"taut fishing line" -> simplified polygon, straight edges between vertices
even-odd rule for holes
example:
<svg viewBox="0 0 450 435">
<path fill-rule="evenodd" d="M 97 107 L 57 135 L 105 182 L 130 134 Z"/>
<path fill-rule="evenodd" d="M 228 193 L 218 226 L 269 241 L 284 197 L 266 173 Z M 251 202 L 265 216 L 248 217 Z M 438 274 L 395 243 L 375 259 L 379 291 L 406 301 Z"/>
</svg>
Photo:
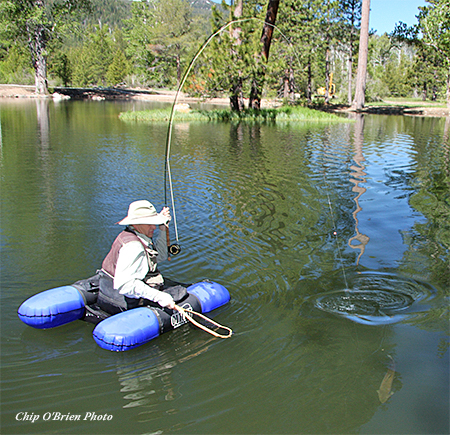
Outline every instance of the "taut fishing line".
<svg viewBox="0 0 450 435">
<path fill-rule="evenodd" d="M 258 21 L 270 26 L 279 31 L 280 34 L 286 41 L 293 50 L 295 56 L 300 66 L 300 60 L 292 44 L 279 28 L 277 26 L 255 17 L 248 18 L 230 21 L 224 25 L 214 33 L 210 35 L 197 52 L 191 61 L 188 67 L 184 73 L 179 85 L 172 104 L 170 113 L 168 129 L 166 137 L 165 158 L 164 185 L 164 200 L 166 207 L 168 203 L 167 196 L 167 181 L 169 189 L 171 201 L 173 220 L 175 232 L 175 236 L 177 243 L 169 246 L 169 253 L 175 255 L 179 253 L 181 249 L 179 245 L 179 236 L 178 232 L 173 187 L 170 165 L 170 157 L 173 123 L 175 112 L 175 107 L 177 103 L 179 95 L 193 66 L 198 58 L 213 39 L 215 37 L 232 25 L 235 24 L 251 21 Z"/>
<path fill-rule="evenodd" d="M 346 274 L 343 262 L 343 258 L 340 247 L 339 248 L 338 235 L 337 228 L 333 211 L 331 200 L 329 193 L 328 185 L 325 172 L 325 168 L 323 172 L 324 182 L 326 186 L 326 192 L 328 204 L 330 212 L 330 215 L 333 227 L 333 234 L 335 238 L 337 250 L 338 250 L 339 258 L 342 269 L 343 277 L 345 286 L 345 290 L 347 291 L 349 286 L 348 285 Z"/>
</svg>

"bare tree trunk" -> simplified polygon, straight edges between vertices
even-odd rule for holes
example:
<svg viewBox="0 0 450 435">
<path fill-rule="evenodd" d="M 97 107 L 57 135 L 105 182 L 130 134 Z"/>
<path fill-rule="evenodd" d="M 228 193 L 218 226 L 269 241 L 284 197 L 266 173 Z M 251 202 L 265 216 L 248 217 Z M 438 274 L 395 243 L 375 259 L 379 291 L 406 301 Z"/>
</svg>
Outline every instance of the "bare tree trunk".
<svg viewBox="0 0 450 435">
<path fill-rule="evenodd" d="M 353 102 L 352 108 L 356 110 L 360 110 L 364 107 L 365 103 L 366 76 L 367 72 L 368 48 L 369 30 L 370 0 L 362 0 L 361 19 L 360 42 L 357 74 L 355 98 Z"/>
<path fill-rule="evenodd" d="M 32 58 L 32 62 L 35 72 L 35 81 L 36 93 L 40 95 L 44 95 L 48 94 L 47 71 L 46 58 L 47 38 L 46 31 L 43 25 L 37 24 L 33 26 L 27 24 L 28 44 Z M 36 0 L 36 6 L 43 10 L 45 6 L 43 0 Z"/>
<path fill-rule="evenodd" d="M 348 60 L 348 91 L 347 89 L 348 97 L 348 104 L 351 105 L 352 103 L 352 76 L 353 60 L 351 56 Z"/>
<path fill-rule="evenodd" d="M 292 58 L 291 60 L 290 73 L 289 77 L 290 93 L 290 100 L 293 101 L 295 100 L 295 81 L 294 70 L 292 66 Z"/>
<path fill-rule="evenodd" d="M 35 72 L 35 83 L 36 93 L 40 95 L 44 95 L 48 94 L 47 71 L 46 58 L 45 54 L 46 44 L 43 26 L 38 26 L 33 29 L 29 28 L 28 42 L 32 57 L 32 62 Z"/>
<path fill-rule="evenodd" d="M 243 0 L 238 0 L 236 3 L 233 13 L 234 18 L 237 19 L 241 18 L 243 13 Z M 232 37 L 234 38 L 236 46 L 237 45 L 241 45 L 240 32 L 241 34 L 241 29 L 238 25 L 238 27 L 234 27 L 231 33 L 232 33 Z"/>
<path fill-rule="evenodd" d="M 308 60 L 307 69 L 308 73 L 307 86 L 306 95 L 307 93 L 307 99 L 308 103 L 312 103 L 312 71 L 311 62 L 311 58 L 309 55 Z"/>
<path fill-rule="evenodd" d="M 230 105 L 230 109 L 233 111 L 239 112 L 243 110 L 245 108 L 243 96 L 243 90 L 242 81 L 241 77 L 237 77 L 235 81 L 233 83 L 231 88 Z"/>
<path fill-rule="evenodd" d="M 325 68 L 325 96 L 324 100 L 325 104 L 328 104 L 330 99 L 330 61 L 329 59 L 330 55 L 330 51 L 328 47 L 327 47 L 326 51 Z M 329 35 L 327 35 L 327 45 L 329 42 Z"/>
<path fill-rule="evenodd" d="M 352 13 L 351 26 L 350 41 L 350 45 L 348 63 L 348 91 L 347 89 L 348 96 L 347 94 L 348 104 L 351 105 L 352 103 L 352 77 L 353 71 L 352 73 L 353 65 L 353 49 L 354 27 L 354 23 L 355 19 L 354 17 L 354 13 Z"/>
<path fill-rule="evenodd" d="M 446 93 L 447 101 L 447 107 L 450 108 L 450 67 L 449 65 L 449 69 L 447 77 L 447 89 Z"/>
<path fill-rule="evenodd" d="M 238 71 L 237 75 L 232 81 L 230 92 L 231 92 L 230 101 L 230 110 L 239 112 L 245 109 L 243 93 L 242 75 L 241 71 Z M 231 34 L 234 40 L 234 45 L 237 46 L 241 45 L 242 43 L 240 36 L 241 32 L 240 26 L 233 28 Z M 234 9 L 233 14 L 234 18 L 237 19 L 241 18 L 243 13 L 243 0 L 238 0 Z"/>
<path fill-rule="evenodd" d="M 180 56 L 177 52 L 176 58 L 176 62 L 177 78 L 177 88 L 179 87 L 181 80 L 181 61 Z"/>
<path fill-rule="evenodd" d="M 285 71 L 283 79 L 283 99 L 291 101 L 294 101 L 294 72 L 292 66 L 292 59 L 291 57 L 289 61 L 289 65 L 285 70 Z"/>
<path fill-rule="evenodd" d="M 266 16 L 261 38 L 261 42 L 263 46 L 262 53 L 258 57 L 256 61 L 258 63 L 256 72 L 252 80 L 249 102 L 249 108 L 251 108 L 259 110 L 261 106 L 262 90 L 264 84 L 265 72 L 265 65 L 261 61 L 261 55 L 264 57 L 264 62 L 267 63 L 269 58 L 269 53 L 274 27 L 276 21 L 278 10 L 280 0 L 269 0 Z"/>
<path fill-rule="evenodd" d="M 261 38 L 261 41 L 263 45 L 263 54 L 265 58 L 266 62 L 268 61 L 271 42 L 273 33 L 278 11 L 279 3 L 280 0 L 269 0 L 266 17 Z"/>
<path fill-rule="evenodd" d="M 325 90 L 324 101 L 326 105 L 329 104 L 330 96 L 330 42 L 331 38 L 330 33 L 330 9 L 329 11 L 330 4 L 328 0 L 327 5 L 327 17 L 326 40 L 326 44 L 325 67 Z"/>
</svg>

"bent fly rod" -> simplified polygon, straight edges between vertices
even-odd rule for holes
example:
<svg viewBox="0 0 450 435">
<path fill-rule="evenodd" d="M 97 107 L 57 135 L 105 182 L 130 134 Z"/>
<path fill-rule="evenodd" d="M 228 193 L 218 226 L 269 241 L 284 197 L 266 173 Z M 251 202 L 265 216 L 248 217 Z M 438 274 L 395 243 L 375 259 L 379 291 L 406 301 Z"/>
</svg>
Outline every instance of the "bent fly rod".
<svg viewBox="0 0 450 435">
<path fill-rule="evenodd" d="M 167 242 L 169 254 L 174 255 L 178 254 L 181 250 L 179 243 L 179 238 L 177 225 L 175 205 L 172 180 L 170 166 L 170 156 L 173 125 L 175 110 L 179 95 L 193 66 L 198 58 L 213 39 L 216 36 L 229 27 L 234 24 L 250 21 L 259 21 L 278 30 L 282 36 L 292 48 L 294 46 L 277 26 L 255 17 L 250 17 L 231 21 L 225 24 L 214 33 L 210 35 L 197 52 L 191 61 L 188 67 L 184 73 L 176 92 L 171 108 L 167 133 L 166 137 L 165 158 L 164 183 L 164 201 L 166 206 L 168 206 L 167 191 L 169 186 L 173 218 L 176 242 L 175 244 L 170 244 L 170 238 L 167 226 Z M 294 48 L 294 53 L 300 64 L 297 54 Z"/>
<path fill-rule="evenodd" d="M 179 95 L 195 62 L 214 37 L 230 26 L 235 23 L 252 20 L 254 18 L 245 19 L 232 21 L 224 25 L 217 31 L 211 35 L 207 39 L 197 52 L 184 73 L 179 85 L 173 102 L 171 108 L 168 129 L 166 137 L 165 158 L 164 181 L 164 201 L 166 206 L 168 205 L 167 192 L 167 187 L 169 187 L 175 233 L 176 243 L 171 245 L 168 227 L 166 231 L 167 235 L 168 252 L 172 255 L 178 254 L 181 250 L 179 243 L 179 238 L 177 225 L 175 204 L 173 190 L 173 186 L 170 167 L 170 159 L 171 143 L 175 110 Z"/>
</svg>

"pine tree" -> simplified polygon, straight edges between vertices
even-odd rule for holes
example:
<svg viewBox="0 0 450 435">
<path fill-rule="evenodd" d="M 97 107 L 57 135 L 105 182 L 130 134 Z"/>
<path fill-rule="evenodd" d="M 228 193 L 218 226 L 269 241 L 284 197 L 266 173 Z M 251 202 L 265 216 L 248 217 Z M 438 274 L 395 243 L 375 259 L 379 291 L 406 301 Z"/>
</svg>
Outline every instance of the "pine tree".
<svg viewBox="0 0 450 435">
<path fill-rule="evenodd" d="M 111 86 L 117 85 L 123 81 L 128 74 L 129 70 L 129 66 L 125 56 L 122 50 L 118 49 L 114 57 L 112 62 L 109 66 L 106 75 L 106 83 Z"/>
<path fill-rule="evenodd" d="M 446 91 L 447 107 L 450 107 L 450 0 L 426 0 L 431 5 L 420 8 L 421 12 L 418 17 L 419 19 L 419 27 L 423 35 L 422 41 L 427 46 L 433 49 L 436 53 L 440 55 L 442 59 L 442 66 L 446 71 Z"/>
</svg>

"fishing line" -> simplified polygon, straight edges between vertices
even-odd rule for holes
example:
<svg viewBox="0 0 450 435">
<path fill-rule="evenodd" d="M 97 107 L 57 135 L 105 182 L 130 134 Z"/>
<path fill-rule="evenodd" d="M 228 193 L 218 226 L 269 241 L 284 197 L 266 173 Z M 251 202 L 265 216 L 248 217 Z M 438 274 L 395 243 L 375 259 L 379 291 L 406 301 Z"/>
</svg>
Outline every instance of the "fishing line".
<svg viewBox="0 0 450 435">
<path fill-rule="evenodd" d="M 342 252 L 339 245 L 338 235 L 338 231 L 336 223 L 336 219 L 334 213 L 330 195 L 329 192 L 329 184 L 327 180 L 326 173 L 326 165 L 323 171 L 323 175 L 328 205 L 333 228 L 333 233 L 341 267 L 343 276 L 345 289 L 344 290 L 345 293 L 350 292 L 350 291 L 344 265 Z M 355 337 L 353 339 L 356 345 L 356 350 L 361 357 L 361 352 L 359 344 L 359 340 L 358 331 L 355 324 L 354 323 L 348 327 L 353 331 Z M 356 375 L 360 373 L 364 359 L 362 359 L 357 370 Z"/>
<path fill-rule="evenodd" d="M 328 204 L 330 212 L 330 215 L 333 227 L 333 234 L 335 237 L 336 245 L 342 270 L 345 287 L 345 291 L 349 290 L 348 287 L 348 283 L 346 274 L 343 262 L 343 257 L 339 245 L 337 228 L 332 205 L 330 196 L 329 194 L 328 185 L 325 173 L 325 168 L 323 172 L 324 182 L 326 186 L 326 192 Z"/>
<path fill-rule="evenodd" d="M 168 202 L 167 197 L 167 182 L 168 182 L 170 194 L 174 227 L 177 244 L 169 246 L 169 253 L 172 246 L 175 251 L 178 251 L 171 255 L 174 255 L 179 252 L 181 248 L 178 246 L 179 238 L 176 215 L 175 202 L 174 198 L 172 177 L 170 167 L 170 156 L 172 136 L 173 126 L 173 122 L 175 114 L 175 107 L 177 103 L 179 95 L 185 83 L 190 72 L 196 61 L 213 39 L 215 37 L 232 25 L 235 24 L 251 21 L 258 21 L 270 26 L 277 30 L 293 50 L 293 52 L 300 66 L 300 60 L 294 47 L 292 44 L 284 34 L 276 25 L 268 23 L 264 20 L 253 17 L 230 21 L 225 24 L 214 33 L 210 35 L 197 52 L 189 64 L 183 75 L 175 95 L 171 108 L 167 133 L 166 137 L 165 158 L 164 183 L 164 202 L 167 207 Z"/>
</svg>

